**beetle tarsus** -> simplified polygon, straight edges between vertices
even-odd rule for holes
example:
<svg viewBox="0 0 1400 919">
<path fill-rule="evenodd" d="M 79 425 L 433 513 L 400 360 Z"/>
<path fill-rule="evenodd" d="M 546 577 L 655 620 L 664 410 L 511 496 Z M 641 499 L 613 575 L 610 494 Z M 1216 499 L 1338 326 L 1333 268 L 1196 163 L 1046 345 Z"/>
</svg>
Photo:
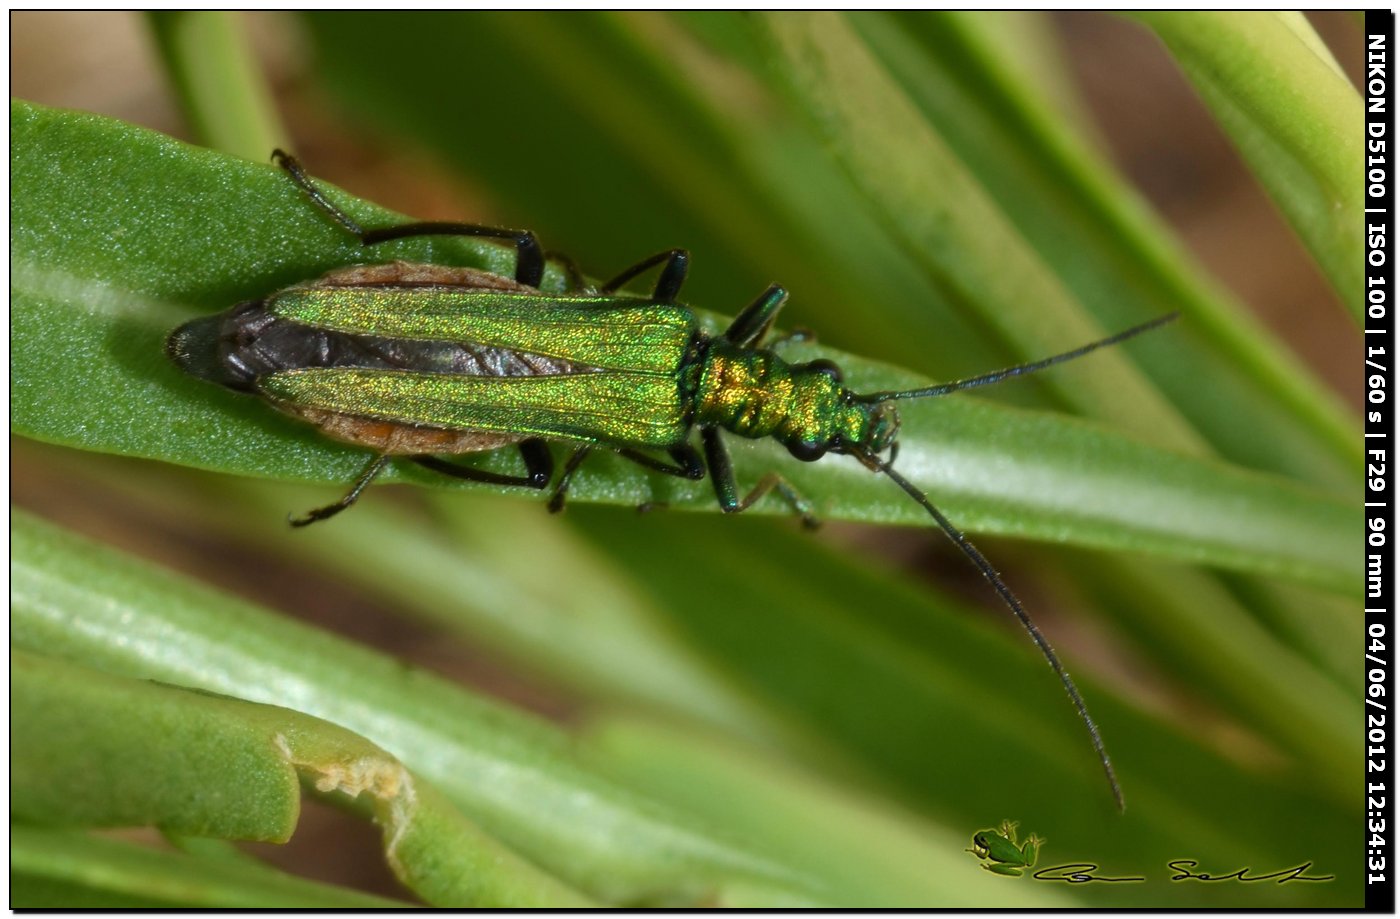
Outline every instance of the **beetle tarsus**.
<svg viewBox="0 0 1400 919">
<path fill-rule="evenodd" d="M 290 525 L 295 528 L 301 528 L 336 515 L 354 504 L 364 490 L 383 470 L 389 462 L 390 456 L 380 454 L 371 459 L 344 497 L 334 504 L 316 509 L 299 518 L 289 518 Z"/>
</svg>

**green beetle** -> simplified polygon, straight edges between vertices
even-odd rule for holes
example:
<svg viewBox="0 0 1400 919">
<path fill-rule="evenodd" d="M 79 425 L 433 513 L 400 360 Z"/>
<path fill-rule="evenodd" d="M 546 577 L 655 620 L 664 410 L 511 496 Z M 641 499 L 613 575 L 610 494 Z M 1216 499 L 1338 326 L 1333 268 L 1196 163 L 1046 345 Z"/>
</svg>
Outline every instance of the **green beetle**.
<svg viewBox="0 0 1400 919">
<path fill-rule="evenodd" d="M 723 512 L 742 512 L 774 490 L 811 526 L 816 523 L 810 503 L 775 472 L 741 494 L 720 431 L 748 438 L 776 438 L 800 461 L 841 453 L 890 478 L 924 509 L 981 571 L 1030 634 L 1061 680 L 1087 728 L 1120 808 L 1121 794 L 1099 735 L 1071 679 L 1023 607 L 982 555 L 918 488 L 893 469 L 899 423 L 895 402 L 977 387 L 1060 363 L 1140 334 L 1175 318 L 1162 317 L 1066 353 L 971 378 L 910 391 L 857 393 L 843 387 L 841 370 L 828 360 L 791 364 L 774 353 L 769 335 L 788 293 L 774 284 L 739 314 L 721 336 L 711 337 L 677 298 L 688 271 L 689 253 L 676 248 L 645 259 L 598 287 L 590 287 L 566 258 L 571 288 L 563 294 L 540 291 L 547 256 L 532 232 L 469 224 L 424 222 L 367 230 L 329 201 L 293 157 L 276 150 L 273 157 L 317 207 L 368 246 L 416 236 L 457 235 L 507 239 L 518 253 L 513 278 L 475 269 L 405 262 L 349 267 L 177 327 L 166 340 L 169 357 L 194 376 L 260 397 L 337 439 L 373 450 L 373 456 L 342 500 L 291 521 L 297 527 L 324 520 L 348 508 L 396 455 L 446 475 L 479 482 L 552 490 L 548 507 L 559 511 L 574 473 L 593 449 L 607 449 L 656 472 L 693 479 L 709 476 Z M 505 448 L 519 449 L 526 473 L 516 476 L 470 469 L 442 457 Z M 652 268 L 660 273 L 649 297 L 618 293 L 625 285 Z M 571 447 L 557 476 L 551 442 Z"/>
</svg>

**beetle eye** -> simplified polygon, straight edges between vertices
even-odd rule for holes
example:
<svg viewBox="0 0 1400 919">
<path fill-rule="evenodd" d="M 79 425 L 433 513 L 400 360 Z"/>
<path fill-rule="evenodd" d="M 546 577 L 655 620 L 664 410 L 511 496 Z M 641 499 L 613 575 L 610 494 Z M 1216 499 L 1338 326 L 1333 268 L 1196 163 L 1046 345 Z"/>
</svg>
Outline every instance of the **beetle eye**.
<svg viewBox="0 0 1400 919">
<path fill-rule="evenodd" d="M 827 359 L 818 359 L 807 363 L 804 368 L 827 376 L 837 383 L 843 382 L 843 373 L 839 366 L 832 361 Z"/>
<path fill-rule="evenodd" d="M 806 462 L 818 460 L 826 454 L 829 448 L 828 443 L 813 441 L 799 441 L 787 445 L 790 452 L 796 459 Z"/>
</svg>

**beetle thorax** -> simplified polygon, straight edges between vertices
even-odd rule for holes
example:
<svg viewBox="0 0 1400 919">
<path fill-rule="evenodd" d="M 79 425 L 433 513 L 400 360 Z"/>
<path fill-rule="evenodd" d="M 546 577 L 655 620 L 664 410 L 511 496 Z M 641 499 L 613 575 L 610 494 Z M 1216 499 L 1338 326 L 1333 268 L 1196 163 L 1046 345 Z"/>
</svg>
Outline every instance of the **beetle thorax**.
<svg viewBox="0 0 1400 919">
<path fill-rule="evenodd" d="M 718 425 L 738 435 L 751 438 L 773 437 L 786 445 L 800 458 L 810 458 L 803 454 L 840 450 L 842 445 L 860 440 L 869 426 L 872 406 L 853 403 L 835 375 L 814 365 L 791 365 L 770 351 L 745 349 L 718 339 L 709 345 L 696 394 L 695 423 Z"/>
</svg>

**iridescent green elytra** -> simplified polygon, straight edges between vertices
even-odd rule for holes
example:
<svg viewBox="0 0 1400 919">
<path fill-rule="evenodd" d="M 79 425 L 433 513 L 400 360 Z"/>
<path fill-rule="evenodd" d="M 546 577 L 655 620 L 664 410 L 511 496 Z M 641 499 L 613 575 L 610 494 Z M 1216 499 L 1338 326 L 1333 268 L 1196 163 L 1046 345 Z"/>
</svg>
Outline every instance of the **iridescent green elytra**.
<svg viewBox="0 0 1400 919">
<path fill-rule="evenodd" d="M 709 336 L 677 298 L 689 267 L 685 250 L 664 251 L 633 266 L 599 287 L 588 286 L 567 259 L 571 284 L 565 295 L 540 291 L 546 257 L 533 233 L 461 223 L 416 223 L 366 230 L 326 198 L 293 158 L 276 150 L 273 157 L 316 206 L 368 246 L 413 236 L 466 235 L 510 240 L 518 251 L 514 278 L 466 268 L 407 262 L 348 267 L 181 326 L 170 334 L 166 351 L 179 366 L 197 377 L 258 396 L 336 438 L 372 449 L 374 456 L 342 500 L 291 522 L 297 527 L 323 520 L 349 507 L 395 455 L 459 479 L 543 489 L 553 484 L 549 507 L 559 510 L 574 472 L 593 449 L 607 449 L 656 472 L 696 479 L 709 475 L 724 512 L 742 512 L 773 489 L 810 525 L 816 524 L 810 504 L 776 472 L 741 496 L 720 431 L 750 438 L 774 437 L 803 462 L 843 453 L 891 479 L 925 509 L 984 575 L 1027 630 L 1064 685 L 1087 728 L 1120 808 L 1123 802 L 1111 764 L 1076 687 L 1022 606 L 984 557 L 923 494 L 891 467 L 898 428 L 896 402 L 976 387 L 1047 367 L 1142 333 L 1174 317 L 1161 318 L 1062 355 L 920 390 L 859 394 L 844 388 L 840 369 L 826 360 L 791 365 L 765 345 L 787 293 L 775 284 L 742 311 L 721 336 Z M 517 477 L 472 469 L 441 457 L 508 447 L 519 449 L 527 472 Z M 649 297 L 618 294 L 627 282 L 658 266 L 658 279 Z M 572 447 L 557 477 L 552 442 Z"/>
</svg>

